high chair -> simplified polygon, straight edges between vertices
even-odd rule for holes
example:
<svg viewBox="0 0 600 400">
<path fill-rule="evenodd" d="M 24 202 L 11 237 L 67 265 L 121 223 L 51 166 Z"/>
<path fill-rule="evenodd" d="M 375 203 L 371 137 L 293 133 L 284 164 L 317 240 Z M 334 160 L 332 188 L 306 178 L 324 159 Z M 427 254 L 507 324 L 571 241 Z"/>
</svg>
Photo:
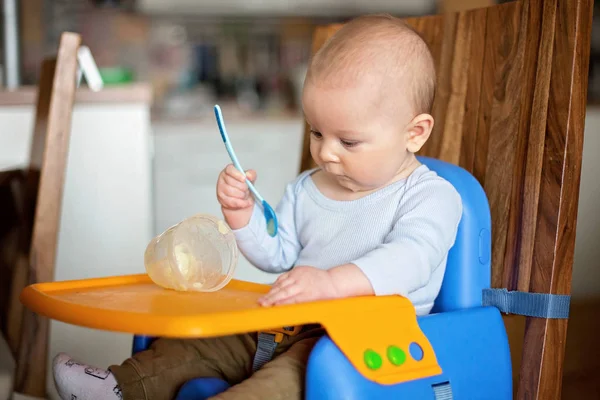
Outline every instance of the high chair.
<svg viewBox="0 0 600 400">
<path fill-rule="evenodd" d="M 438 87 L 433 110 L 436 128 L 420 155 L 422 161 L 451 182 L 461 194 L 464 208 L 456 243 L 450 253 L 442 289 L 431 315 L 417 318 L 411 303 L 401 296 L 368 296 L 260 309 L 255 300 L 270 287 L 236 280 L 216 293 L 179 293 L 158 288 L 146 274 L 32 285 L 23 290 L 22 301 L 35 312 L 66 322 L 94 328 L 136 333 L 134 352 L 144 348 L 152 337 L 209 337 L 320 322 L 328 331 L 311 352 L 306 379 L 306 399 L 378 399 L 402 398 L 437 399 L 509 399 L 559 399 L 568 313 L 583 138 L 592 9 L 590 0 L 523 0 L 466 12 L 406 19 L 428 42 L 437 65 Z M 226 382 L 201 377 L 182 386 L 178 399 L 204 398 L 227 388 Z M 524 341 L 522 354 L 510 353 L 506 327 L 513 318 L 525 318 Z M 314 33 L 313 52 L 340 26 L 319 27 Z M 306 135 L 301 170 L 312 167 Z M 99 297 L 109 299 L 109 304 L 98 304 Z"/>
<path fill-rule="evenodd" d="M 494 393 L 497 399 L 511 398 L 512 389 L 511 364 L 507 338 L 501 316 L 496 307 L 481 307 L 481 293 L 490 286 L 491 240 L 491 220 L 488 202 L 482 187 L 470 173 L 458 166 L 428 157 L 420 157 L 420 161 L 452 183 L 463 199 L 463 214 L 458 230 L 457 239 L 449 254 L 443 286 L 430 316 L 417 318 L 420 328 L 430 341 L 443 373 L 420 381 L 388 386 L 372 382 L 359 374 L 332 340 L 325 336 L 316 345 L 309 358 L 306 386 L 306 399 L 375 399 L 406 398 L 411 399 L 442 398 L 440 394 L 452 392 L 456 398 L 489 398 L 489 393 Z M 196 400 L 206 398 L 228 388 L 227 382 L 212 378 L 200 378 L 184 384 L 176 400 Z M 409 337 L 399 337 L 392 343 L 363 342 L 364 347 L 380 346 L 384 363 L 390 363 L 385 354 L 386 346 L 396 345 L 402 349 L 405 355 L 418 361 L 423 352 L 418 342 Z M 154 338 L 134 336 L 133 353 L 146 349 Z M 397 318 L 394 309 L 380 311 L 378 317 L 387 320 Z M 371 324 L 371 316 L 357 318 L 357 323 Z M 383 323 L 383 329 L 396 323 Z M 471 385 L 471 381 L 478 381 L 478 385 Z M 344 332 L 348 335 L 355 335 L 351 332 Z"/>
</svg>

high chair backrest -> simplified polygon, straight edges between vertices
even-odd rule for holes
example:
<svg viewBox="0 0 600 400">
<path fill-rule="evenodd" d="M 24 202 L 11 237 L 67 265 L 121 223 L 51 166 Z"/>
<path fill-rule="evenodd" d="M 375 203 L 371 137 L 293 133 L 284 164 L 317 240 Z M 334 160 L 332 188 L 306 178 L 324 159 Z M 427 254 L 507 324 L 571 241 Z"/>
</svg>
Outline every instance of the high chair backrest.
<svg viewBox="0 0 600 400">
<path fill-rule="evenodd" d="M 64 183 L 71 127 L 72 110 L 75 97 L 78 61 L 77 52 L 81 42 L 80 35 L 73 33 L 62 33 L 56 57 L 44 60 L 40 74 L 29 168 L 24 173 L 24 180 L 19 192 L 22 224 L 21 228 L 20 254 L 12 273 L 11 290 L 13 294 L 9 314 L 9 337 L 18 339 L 16 350 L 16 367 L 13 390 L 17 393 L 46 398 L 46 374 L 49 322 L 46 318 L 36 314 L 20 305 L 18 297 L 25 286 L 30 284 L 53 281 Z"/>
<path fill-rule="evenodd" d="M 482 294 L 483 290 L 490 287 L 491 273 L 491 219 L 489 205 L 485 193 L 477 180 L 466 170 L 453 164 L 437 159 L 426 157 L 420 157 L 420 161 L 443 178 L 451 182 L 460 195 L 463 203 L 463 213 L 459 226 L 455 242 L 448 255 L 446 269 L 441 290 L 435 302 L 432 313 L 443 312 L 481 306 Z"/>
<path fill-rule="evenodd" d="M 438 85 L 432 113 L 435 119 L 434 132 L 420 154 L 461 166 L 475 177 L 484 189 L 490 204 L 492 226 L 491 287 L 527 292 L 570 294 L 585 115 L 592 9 L 591 0 L 522 0 L 465 12 L 406 19 L 429 45 L 437 65 Z M 567 319 L 527 318 L 517 398 L 559 399 Z M 341 25 L 317 28 L 313 41 L 314 53 Z M 301 171 L 314 167 L 309 151 L 309 130 L 306 126 Z"/>
</svg>

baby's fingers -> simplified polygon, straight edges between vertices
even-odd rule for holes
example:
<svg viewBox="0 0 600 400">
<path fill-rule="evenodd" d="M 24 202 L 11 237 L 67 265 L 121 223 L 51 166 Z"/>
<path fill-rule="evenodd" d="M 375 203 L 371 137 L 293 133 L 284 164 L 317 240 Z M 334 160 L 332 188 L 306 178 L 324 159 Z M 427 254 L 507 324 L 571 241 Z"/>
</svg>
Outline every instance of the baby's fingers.
<svg viewBox="0 0 600 400">
<path fill-rule="evenodd" d="M 247 199 L 233 198 L 235 197 L 221 196 L 219 193 L 218 200 L 222 207 L 226 209 L 235 210 L 244 209 L 253 206 L 253 199 L 249 198 Z"/>
<path fill-rule="evenodd" d="M 257 178 L 257 174 L 255 170 L 247 170 L 246 172 L 246 176 L 252 183 L 256 183 L 255 182 Z"/>
<path fill-rule="evenodd" d="M 249 192 L 247 188 L 248 187 L 242 187 L 241 189 L 235 186 L 231 185 L 223 185 L 220 189 L 220 193 L 222 197 L 229 197 L 239 199 L 247 199 L 248 197 Z"/>
<path fill-rule="evenodd" d="M 246 178 L 243 173 L 236 169 L 234 165 L 233 164 L 229 164 L 225 169 L 225 174 L 230 177 L 238 181 L 243 182 L 244 182 Z"/>
<path fill-rule="evenodd" d="M 247 196 L 248 190 L 247 184 L 246 184 L 245 180 L 239 180 L 227 174 L 223 174 L 223 180 L 225 184 L 224 186 L 226 186 L 237 189 L 238 190 L 244 192 L 244 196 Z"/>
<path fill-rule="evenodd" d="M 300 287 L 297 285 L 291 285 L 283 287 L 276 287 L 272 288 L 270 292 L 258 299 L 259 304 L 262 306 L 269 306 L 277 304 L 282 301 L 295 297 L 300 291 Z"/>
<path fill-rule="evenodd" d="M 236 180 L 240 182 L 245 182 L 246 179 L 249 179 L 253 183 L 256 179 L 256 172 L 253 170 L 248 170 L 245 175 L 238 170 L 232 165 L 234 164 L 230 164 L 226 167 L 225 172 L 225 174 Z"/>
</svg>

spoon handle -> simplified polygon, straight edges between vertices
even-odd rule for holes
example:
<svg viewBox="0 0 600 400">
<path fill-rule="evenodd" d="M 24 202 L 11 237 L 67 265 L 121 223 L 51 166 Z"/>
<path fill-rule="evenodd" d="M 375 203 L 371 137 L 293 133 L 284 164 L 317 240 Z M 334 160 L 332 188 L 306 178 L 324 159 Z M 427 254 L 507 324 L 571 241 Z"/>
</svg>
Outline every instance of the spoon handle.
<svg viewBox="0 0 600 400">
<path fill-rule="evenodd" d="M 217 122 L 221 136 L 225 145 L 227 151 L 234 166 L 243 174 L 245 174 L 244 170 L 240 164 L 234 151 L 231 145 L 225 126 L 221 110 L 219 105 L 214 105 L 214 111 Z M 257 190 L 248 178 L 246 182 L 250 190 L 261 204 L 264 200 L 260 195 Z"/>
</svg>

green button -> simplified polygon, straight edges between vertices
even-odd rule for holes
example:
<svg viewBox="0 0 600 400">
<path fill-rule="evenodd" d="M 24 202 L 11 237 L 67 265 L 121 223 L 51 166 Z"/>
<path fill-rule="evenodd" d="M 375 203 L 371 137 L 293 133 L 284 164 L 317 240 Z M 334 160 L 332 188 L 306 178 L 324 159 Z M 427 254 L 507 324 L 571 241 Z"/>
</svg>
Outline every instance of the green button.
<svg viewBox="0 0 600 400">
<path fill-rule="evenodd" d="M 394 365 L 399 366 L 403 364 L 406 360 L 406 353 L 401 349 L 393 345 L 388 347 L 387 352 L 387 356 L 390 362 Z"/>
<path fill-rule="evenodd" d="M 364 352 L 364 361 L 366 365 L 369 369 L 374 370 L 379 369 L 382 365 L 382 359 L 380 355 L 376 352 L 372 350 L 369 349 Z"/>
</svg>

